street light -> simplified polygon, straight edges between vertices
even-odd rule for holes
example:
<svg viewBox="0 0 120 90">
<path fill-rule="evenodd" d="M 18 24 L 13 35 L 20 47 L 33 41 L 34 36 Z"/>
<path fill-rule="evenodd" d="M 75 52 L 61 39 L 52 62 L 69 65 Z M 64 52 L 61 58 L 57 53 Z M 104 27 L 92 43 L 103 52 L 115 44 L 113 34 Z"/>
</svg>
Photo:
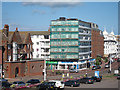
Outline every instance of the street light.
<svg viewBox="0 0 120 90">
<path fill-rule="evenodd" d="M 45 54 L 44 63 L 44 81 L 46 81 L 46 62 L 47 56 Z M 44 43 L 45 45 L 45 40 Z M 46 52 L 46 47 L 45 50 Z"/>
</svg>

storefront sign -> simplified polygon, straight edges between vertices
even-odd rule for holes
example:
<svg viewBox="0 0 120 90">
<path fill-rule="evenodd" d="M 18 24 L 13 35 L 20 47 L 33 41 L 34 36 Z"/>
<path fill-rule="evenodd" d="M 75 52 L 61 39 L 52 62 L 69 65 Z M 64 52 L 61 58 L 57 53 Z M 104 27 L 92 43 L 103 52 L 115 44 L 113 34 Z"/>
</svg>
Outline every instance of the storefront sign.
<svg viewBox="0 0 120 90">
<path fill-rule="evenodd" d="M 54 61 L 46 61 L 47 64 L 58 64 L 58 62 Z"/>
</svg>

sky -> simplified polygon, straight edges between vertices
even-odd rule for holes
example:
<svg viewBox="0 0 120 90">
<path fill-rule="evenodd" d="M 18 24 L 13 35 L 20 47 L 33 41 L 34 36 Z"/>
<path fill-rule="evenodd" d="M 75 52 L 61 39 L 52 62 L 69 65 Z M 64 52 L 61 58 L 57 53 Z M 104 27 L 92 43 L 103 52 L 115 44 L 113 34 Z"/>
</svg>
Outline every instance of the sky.
<svg viewBox="0 0 120 90">
<path fill-rule="evenodd" d="M 112 30 L 117 36 L 118 32 L 118 2 L 78 2 L 41 2 L 37 3 L 21 2 L 2 2 L 2 29 L 4 26 L 4 24 L 8 24 L 10 26 L 10 30 L 13 31 L 14 31 L 17 26 L 18 28 L 18 30 L 21 31 L 47 31 L 50 26 L 50 21 L 58 19 L 60 17 L 73 18 L 77 18 L 80 20 L 82 20 L 88 22 L 92 22 L 98 24 L 100 30 L 104 30 L 105 27 L 107 31 L 109 34 Z"/>
</svg>

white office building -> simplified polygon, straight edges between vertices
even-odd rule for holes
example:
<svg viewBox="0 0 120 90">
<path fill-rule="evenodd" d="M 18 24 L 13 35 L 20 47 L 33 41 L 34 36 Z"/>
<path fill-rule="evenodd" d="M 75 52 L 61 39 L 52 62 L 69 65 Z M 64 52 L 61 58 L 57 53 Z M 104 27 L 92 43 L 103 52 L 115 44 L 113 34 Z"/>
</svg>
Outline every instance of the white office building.
<svg viewBox="0 0 120 90">
<path fill-rule="evenodd" d="M 113 55 L 117 53 L 117 43 L 116 38 L 113 31 L 110 33 L 107 32 L 105 28 L 103 32 L 104 38 L 104 56 L 106 56 L 106 57 L 111 54 L 113 54 Z"/>
</svg>

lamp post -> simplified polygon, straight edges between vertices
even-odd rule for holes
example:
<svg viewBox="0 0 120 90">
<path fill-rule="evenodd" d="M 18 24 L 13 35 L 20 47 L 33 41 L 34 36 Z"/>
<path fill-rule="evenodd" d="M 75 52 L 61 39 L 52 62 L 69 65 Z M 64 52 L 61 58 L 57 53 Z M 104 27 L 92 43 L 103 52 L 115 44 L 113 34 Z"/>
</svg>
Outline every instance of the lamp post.
<svg viewBox="0 0 120 90">
<path fill-rule="evenodd" d="M 110 63 L 110 74 L 111 72 L 111 53 L 110 55 L 110 59 L 109 57 Z"/>
<path fill-rule="evenodd" d="M 44 81 L 46 81 L 46 62 L 47 56 L 45 54 L 44 61 Z M 44 43 L 45 45 L 45 40 Z M 45 50 L 46 52 L 46 47 Z"/>
</svg>

